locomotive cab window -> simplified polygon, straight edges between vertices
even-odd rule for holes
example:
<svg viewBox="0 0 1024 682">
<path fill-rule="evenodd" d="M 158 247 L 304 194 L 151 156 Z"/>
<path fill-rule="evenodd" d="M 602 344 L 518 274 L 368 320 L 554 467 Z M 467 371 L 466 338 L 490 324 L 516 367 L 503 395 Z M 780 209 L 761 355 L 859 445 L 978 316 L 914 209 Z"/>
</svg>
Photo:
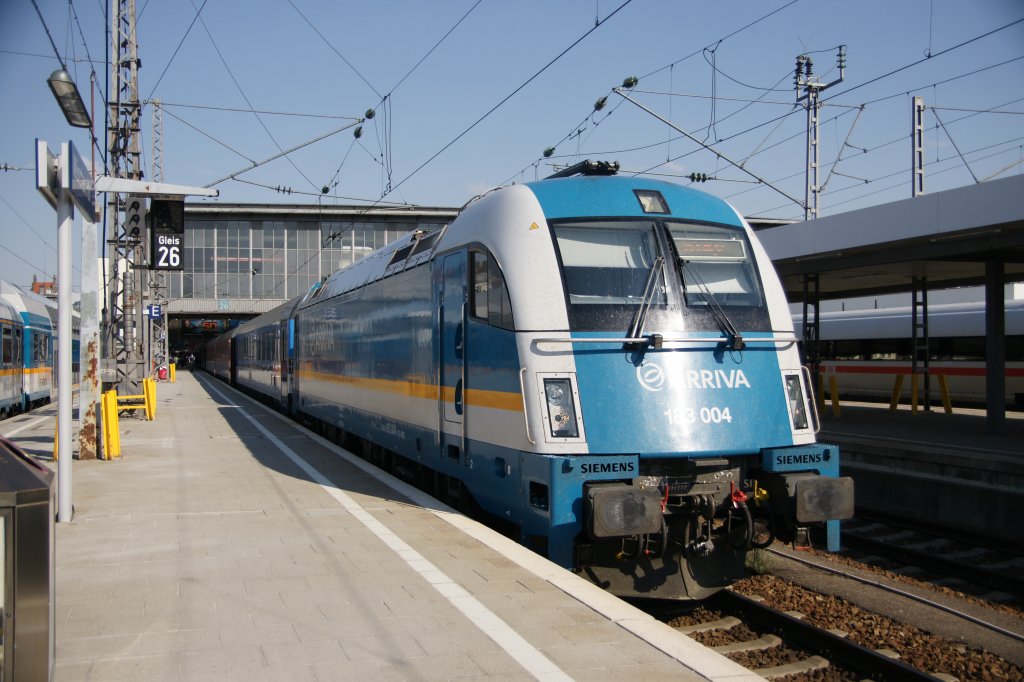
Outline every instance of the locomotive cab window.
<svg viewBox="0 0 1024 682">
<path fill-rule="evenodd" d="M 650 314 L 647 320 L 651 325 L 660 326 L 664 321 L 660 317 L 675 305 L 675 297 L 666 280 L 666 267 L 659 259 L 666 251 L 657 232 L 657 224 L 650 220 L 596 220 L 592 221 L 569 221 L 552 224 L 566 292 L 571 327 L 575 330 L 626 330 L 641 304 L 646 303 Z"/>
<path fill-rule="evenodd" d="M 502 271 L 492 257 L 481 251 L 471 251 L 471 274 L 472 280 L 470 290 L 471 299 L 470 308 L 473 318 L 485 321 L 492 326 L 514 331 L 514 323 L 509 295 Z"/>
<path fill-rule="evenodd" d="M 726 306 L 759 307 L 765 304 L 749 245 L 742 231 L 705 225 L 688 225 L 675 223 L 668 226 L 677 253 L 687 306 Z"/>
</svg>

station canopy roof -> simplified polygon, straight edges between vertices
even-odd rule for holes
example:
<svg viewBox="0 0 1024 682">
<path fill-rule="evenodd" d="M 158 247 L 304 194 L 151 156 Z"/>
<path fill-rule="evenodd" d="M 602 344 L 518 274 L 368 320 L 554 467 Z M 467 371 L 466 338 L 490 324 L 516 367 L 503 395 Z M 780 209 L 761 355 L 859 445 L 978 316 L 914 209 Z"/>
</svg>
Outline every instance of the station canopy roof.
<svg viewBox="0 0 1024 682">
<path fill-rule="evenodd" d="M 996 259 L 1004 261 L 1005 282 L 1024 281 L 1024 174 L 802 222 L 759 229 L 758 235 L 777 269 L 790 302 L 803 300 L 804 276 L 818 272 L 820 296 L 822 300 L 911 291 L 914 278 L 926 278 L 928 289 L 983 285 L 987 260 Z"/>
</svg>

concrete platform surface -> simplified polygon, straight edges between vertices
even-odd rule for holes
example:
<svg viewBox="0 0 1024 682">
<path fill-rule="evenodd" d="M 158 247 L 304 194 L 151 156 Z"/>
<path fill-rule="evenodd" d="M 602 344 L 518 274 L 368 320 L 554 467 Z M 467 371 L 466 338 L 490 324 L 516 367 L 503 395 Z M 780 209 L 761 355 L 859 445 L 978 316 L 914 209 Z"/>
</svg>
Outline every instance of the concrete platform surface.
<svg viewBox="0 0 1024 682">
<path fill-rule="evenodd" d="M 822 429 L 818 439 L 825 441 L 864 440 L 895 443 L 916 450 L 946 451 L 963 455 L 989 458 L 994 455 L 1018 458 L 1024 455 L 1024 411 L 1007 411 L 1003 434 L 988 433 L 985 409 L 955 407 L 952 414 L 944 414 L 941 405 L 926 412 L 922 409 L 915 413 L 906 405 L 900 405 L 896 411 L 890 411 L 887 404 L 842 401 L 840 417 L 833 416 L 829 404 L 821 411 Z"/>
<path fill-rule="evenodd" d="M 159 383 L 156 421 L 121 420 L 123 456 L 119 461 L 73 461 L 73 520 L 56 531 L 56 680 L 239 680 L 244 682 L 321 680 L 751 680 L 760 678 L 581 579 L 396 480 L 205 375 L 180 373 L 176 384 Z"/>
</svg>

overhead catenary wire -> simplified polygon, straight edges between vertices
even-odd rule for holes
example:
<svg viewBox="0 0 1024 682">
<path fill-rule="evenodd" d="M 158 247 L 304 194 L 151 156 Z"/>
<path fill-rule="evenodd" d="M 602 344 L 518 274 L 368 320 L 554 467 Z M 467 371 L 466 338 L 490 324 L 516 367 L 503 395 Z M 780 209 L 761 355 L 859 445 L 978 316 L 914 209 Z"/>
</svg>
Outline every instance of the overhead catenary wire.
<svg viewBox="0 0 1024 682">
<path fill-rule="evenodd" d="M 150 95 L 146 98 L 146 102 L 152 100 L 153 95 L 159 86 L 171 65 L 174 61 L 195 24 L 200 18 L 202 12 L 209 0 L 203 0 L 202 5 L 195 11 L 195 15 L 189 25 L 184 34 L 183 34 L 171 56 L 160 75 L 151 89 Z M 193 10 L 195 8 L 193 3 Z"/>
<path fill-rule="evenodd" d="M 632 0 L 625 1 L 577 39 L 510 93 L 496 104 L 467 128 L 425 161 L 413 171 L 392 187 L 390 191 L 395 191 L 403 184 L 443 153 L 504 104 L 538 77 L 577 45 L 629 4 Z M 327 241 L 322 240 L 320 249 L 304 263 L 299 268 L 304 267 L 321 253 Z M 384 199 L 385 194 L 368 206 L 366 210 L 371 209 Z M 332 240 L 339 235 L 331 235 Z"/>
<path fill-rule="evenodd" d="M 476 8 L 483 0 L 478 0 L 455 23 L 397 82 L 386 95 L 381 95 L 326 38 L 290 0 L 292 6 L 339 58 L 363 80 L 378 97 L 378 102 L 375 108 L 381 108 L 383 113 L 381 125 L 382 131 L 378 128 L 378 145 L 381 149 L 381 163 L 383 171 L 387 176 L 382 197 L 390 192 L 391 176 L 393 171 L 391 135 L 392 117 L 391 96 L 455 30 Z M 338 168 L 325 188 L 336 186 L 344 159 Z M 345 156 L 346 160 L 351 148 L 351 144 Z"/>
<path fill-rule="evenodd" d="M 38 237 L 43 244 L 56 254 L 58 253 L 57 248 L 53 245 L 30 224 L 8 201 L 5 197 L 0 196 L 0 201 L 24 224 Z"/>
<path fill-rule="evenodd" d="M 1024 58 L 1024 56 L 1021 56 L 1007 60 L 948 78 L 931 85 L 923 86 L 912 90 L 919 90 L 939 84 L 943 84 L 955 80 L 977 74 L 978 73 L 1014 62 Z M 727 137 L 722 140 L 722 142 L 731 140 L 752 131 L 769 123 L 775 122 L 799 110 L 794 111 L 784 115 L 756 125 Z M 905 95 L 906 91 L 865 102 L 862 106 Z M 803 135 L 804 133 L 800 132 L 762 150 L 763 152 L 778 146 L 782 143 Z M 670 159 L 669 162 L 678 160 L 684 157 L 701 151 L 697 149 Z M 958 45 L 943 51 L 939 55 L 957 47 L 961 47 L 977 39 L 976 38 L 971 41 L 965 41 Z M 664 165 L 664 163 L 660 163 L 647 169 L 649 171 Z M 891 144 L 904 139 L 902 136 L 894 140 L 884 144 Z M 834 120 L 844 115 L 849 112 L 843 112 L 829 120 Z M 1020 100 L 1013 100 L 998 106 L 1006 106 Z M 753 190 L 744 190 L 739 194 Z M 855 110 L 851 107 L 850 111 Z"/>
<path fill-rule="evenodd" d="M 27 260 L 7 247 L 0 243 L 0 248 L 7 252 L 15 258 L 39 272 L 44 272 L 47 270 L 45 268 L 41 268 L 37 265 Z"/>
<path fill-rule="evenodd" d="M 237 113 L 256 113 L 270 115 L 310 118 L 318 118 L 355 121 L 360 119 L 360 117 L 354 116 L 347 116 L 328 114 L 323 114 L 269 110 L 256 110 L 218 106 L 178 103 L 161 100 L 161 106 L 165 109 L 169 107 L 174 107 L 218 111 Z M 146 100 L 142 104 L 149 104 L 151 100 Z"/>
<path fill-rule="evenodd" d="M 393 189 L 396 189 L 418 173 L 451 147 L 513 97 L 525 88 L 571 50 L 588 37 L 601 26 L 632 2 L 632 0 L 626 0 L 562 51 L 516 88 L 440 149 L 427 159 L 395 185 Z"/>
<path fill-rule="evenodd" d="M 980 35 L 947 48 L 931 56 L 938 56 L 959 48 L 970 44 L 987 36 L 1016 24 L 1024 20 L 1021 19 Z M 972 75 L 1016 61 L 1024 57 L 1016 57 L 1014 58 L 984 67 L 940 81 L 936 84 L 946 83 L 954 80 Z M 733 139 L 765 125 L 775 122 L 779 122 L 783 118 L 789 114 L 782 117 L 777 117 L 766 122 L 757 125 L 730 136 L 723 138 L 722 142 Z M 667 66 L 653 72 L 643 77 L 646 78 L 653 74 L 686 60 L 691 57 L 704 52 L 706 48 L 696 51 L 679 60 Z M 888 76 L 906 69 L 921 61 L 921 59 L 909 65 L 906 65 L 882 75 L 874 78 L 869 82 L 874 82 Z M 651 171 L 665 164 L 677 160 L 686 155 L 681 155 L 673 158 L 670 156 L 666 161 L 650 167 L 646 171 Z M 880 101 L 894 97 L 897 97 L 904 93 L 899 93 L 867 102 L 870 103 Z M 664 144 L 668 145 L 677 138 L 670 137 L 669 140 L 650 146 L 655 148 L 659 144 Z M 858 105 L 845 105 L 859 108 L 864 106 L 865 102 Z M 837 93 L 837 96 L 846 92 L 849 92 L 856 88 L 849 88 L 841 93 Z M 756 23 L 766 18 L 771 15 L 767 15 L 752 23 Z M 828 103 L 833 104 L 837 104 L 831 101 L 836 97 L 830 97 Z M 778 8 L 776 12 L 786 8 L 788 5 Z M 523 172 L 525 168 L 512 176 L 513 177 Z M 860 87 L 868 83 L 864 83 L 854 87 Z M 689 153 L 695 153 L 700 150 L 696 150 Z M 827 104 L 823 100 L 822 105 Z M 753 24 L 747 24 L 748 27 Z M 735 31 L 734 33 L 729 35 L 735 35 Z"/>
<path fill-rule="evenodd" d="M 880 149 L 899 143 L 903 143 L 907 140 L 905 135 L 901 135 L 887 141 L 865 149 L 864 153 L 869 154 Z M 909 166 L 892 173 L 863 181 L 863 184 L 867 184 L 905 173 L 909 171 Z M 950 121 L 950 125 L 986 112 L 982 111 L 977 113 L 972 113 L 962 117 Z M 802 171 L 780 178 L 773 179 L 773 182 L 781 182 L 802 175 Z M 722 197 L 728 200 L 740 195 L 752 191 L 751 189 L 746 189 Z M 998 108 L 1011 105 L 1023 100 L 1024 98 L 1019 98 L 997 105 L 993 108 Z M 1005 144 L 1005 142 L 994 145 L 990 145 L 973 150 L 967 154 L 974 153 L 988 149 L 999 144 Z M 859 184 L 829 192 L 833 195 L 844 190 L 862 186 Z M 764 211 L 758 211 L 757 214 L 778 210 L 787 206 L 783 205 Z M 797 136 L 793 136 L 775 144 L 781 144 Z M 833 118 L 834 120 L 850 112 L 844 112 Z M 846 202 L 830 204 L 833 206 L 840 205 Z M 931 173 L 934 175 L 939 173 Z"/>
<path fill-rule="evenodd" d="M 791 0 L 774 10 L 754 20 L 711 43 L 671 63 L 639 77 L 641 81 L 671 67 L 679 64 L 693 57 L 703 53 L 703 50 L 713 44 L 719 44 L 760 23 L 799 2 L 801 0 Z"/>
<path fill-rule="evenodd" d="M 861 107 L 904 96 L 908 93 L 930 88 L 968 77 L 1024 59 L 1024 55 L 1016 57 L 960 74 L 929 84 L 916 87 L 870 100 L 856 106 L 848 104 L 849 110 L 824 121 L 823 125 L 829 123 Z M 729 141 L 772 123 L 776 123 L 789 116 L 802 110 L 796 109 L 783 115 L 755 125 L 725 138 L 721 142 Z M 662 141 L 638 147 L 598 152 L 594 154 L 615 154 L 641 151 L 659 146 L 666 143 Z M 765 152 L 795 138 L 804 136 L 805 132 L 801 131 L 763 149 L 759 153 Z M 677 156 L 670 158 L 668 162 L 677 161 L 702 150 L 696 149 Z M 642 171 L 638 171 L 637 174 L 646 174 L 665 164 L 661 163 Z M 906 139 L 902 136 L 897 139 L 886 143 L 891 144 Z M 1020 100 L 1014 100 L 998 106 L 1006 106 Z M 640 91 L 655 94 L 659 91 Z M 823 107 L 831 104 L 823 103 Z M 672 140 L 680 139 L 681 136 Z M 953 123 L 961 119 L 956 119 Z"/>
<path fill-rule="evenodd" d="M 723 36 L 702 48 L 666 65 L 639 77 L 638 81 L 644 80 L 667 69 L 671 74 L 675 66 L 697 55 L 702 53 L 713 45 L 717 46 L 729 39 L 756 25 L 795 4 L 800 0 L 791 0 L 786 3 L 766 14 Z M 536 167 L 540 160 L 537 159 L 510 176 L 503 184 L 510 182 L 512 178 L 522 174 L 529 167 Z M 556 143 L 547 149 L 553 150 L 561 144 L 573 136 L 575 132 L 571 132 Z M 573 130 L 576 131 L 585 122 L 593 116 L 595 112 L 592 111 Z M 664 144 L 669 145 L 674 141 L 682 137 L 673 138 L 670 134 L 669 139 L 658 144 Z M 609 116 L 620 106 L 625 102 L 621 100 L 613 108 L 605 117 Z M 788 71 L 784 79 L 789 77 Z M 611 95 L 611 90 L 607 93 Z M 671 162 L 667 160 L 666 163 Z M 551 156 L 546 154 L 547 157 Z"/>
<path fill-rule="evenodd" d="M 294 147 L 285 151 L 261 118 L 260 114 L 256 113 L 254 107 L 232 71 L 207 26 L 200 13 L 197 10 L 197 18 L 207 35 L 222 64 L 248 107 L 269 138 L 281 153 L 272 158 L 279 158 L 283 156 L 296 171 L 313 188 L 318 188 L 298 167 L 288 154 L 300 147 Z M 224 179 L 206 186 L 211 187 Z M 189 0 L 195 7 L 194 0 Z M 272 159 L 268 159 L 265 163 Z"/>
<path fill-rule="evenodd" d="M 289 148 L 280 150 L 278 154 L 275 154 L 260 161 L 253 161 L 250 166 L 244 168 L 229 174 L 210 183 L 204 186 L 206 188 L 211 188 L 227 180 L 232 179 L 241 174 L 263 165 L 283 156 L 287 157 L 288 154 L 332 136 L 357 125 L 360 121 L 356 121 L 340 127 Z"/>
<path fill-rule="evenodd" d="M 975 182 L 977 184 L 979 181 L 973 170 L 965 159 L 956 142 L 946 126 L 938 115 L 937 111 L 933 110 L 932 112 L 939 124 L 941 126 L 947 137 Z"/>
<path fill-rule="evenodd" d="M 322 199 L 324 195 L 320 192 L 310 192 L 281 187 L 235 177 L 233 181 L 280 192 L 283 192 L 289 195 L 309 196 Z M 375 200 L 366 198 L 331 195 L 332 199 L 343 199 L 347 201 L 366 202 L 370 202 Z M 416 208 L 418 204 L 413 204 L 402 202 L 381 202 L 377 205 Z"/>
<path fill-rule="evenodd" d="M 170 111 L 165 111 L 165 113 L 219 145 L 253 164 L 253 168 L 260 164 L 256 161 L 217 138 L 206 132 Z"/>
<path fill-rule="evenodd" d="M 937 57 L 958 49 L 988 37 L 1024 21 L 1024 17 L 964 41 L 940 51 L 880 75 L 836 93 L 830 97 L 821 99 L 824 103 L 884 79 Z"/>
<path fill-rule="evenodd" d="M 830 195 L 842 193 L 855 189 L 862 188 L 867 184 L 875 183 L 898 176 L 909 174 L 910 167 L 906 167 L 874 178 L 832 191 Z M 846 200 L 829 204 L 834 207 L 842 205 L 904 186 L 904 181 L 896 184 L 876 189 Z M 966 156 L 997 146 L 1016 143 L 1024 137 L 1020 137 L 965 152 Z M 788 207 L 790 204 L 784 204 L 771 208 L 752 212 L 748 215 L 765 215 Z M 1013 151 L 1017 147 L 1013 147 L 971 160 L 980 161 Z M 930 172 L 930 176 L 938 176 L 959 168 L 959 164 Z M 936 163 L 936 165 L 948 163 L 954 158 L 950 157 Z M 801 215 L 793 219 L 802 219 Z"/>
</svg>

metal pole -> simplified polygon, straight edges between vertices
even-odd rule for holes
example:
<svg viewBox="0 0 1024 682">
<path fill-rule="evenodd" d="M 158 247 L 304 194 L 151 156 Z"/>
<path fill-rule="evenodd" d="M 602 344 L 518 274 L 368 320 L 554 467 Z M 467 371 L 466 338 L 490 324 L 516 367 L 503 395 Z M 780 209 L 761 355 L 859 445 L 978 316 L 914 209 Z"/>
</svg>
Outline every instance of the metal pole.
<svg viewBox="0 0 1024 682">
<path fill-rule="evenodd" d="M 913 100 L 912 117 L 912 198 L 924 194 L 924 128 L 923 118 L 925 107 L 923 97 L 915 96 Z"/>
<path fill-rule="evenodd" d="M 73 453 L 71 423 L 72 408 L 71 369 L 72 327 L 71 274 L 71 237 L 74 211 L 70 191 L 65 189 L 59 193 L 57 209 L 58 215 L 58 427 L 58 522 L 65 523 L 72 521 L 72 457 Z M 64 145 L 61 156 L 61 165 L 71 164 L 69 145 Z"/>
</svg>

